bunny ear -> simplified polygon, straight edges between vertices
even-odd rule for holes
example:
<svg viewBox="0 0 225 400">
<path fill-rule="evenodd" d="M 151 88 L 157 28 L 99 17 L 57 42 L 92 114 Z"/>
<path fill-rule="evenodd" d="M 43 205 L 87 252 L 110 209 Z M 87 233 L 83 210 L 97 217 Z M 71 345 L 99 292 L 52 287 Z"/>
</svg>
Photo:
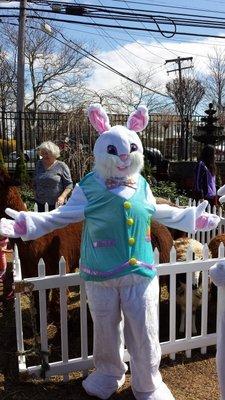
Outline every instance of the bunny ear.
<svg viewBox="0 0 225 400">
<path fill-rule="evenodd" d="M 109 119 L 105 111 L 101 105 L 99 104 L 93 104 L 89 106 L 88 111 L 88 116 L 91 124 L 96 130 L 99 134 L 100 134 L 110 129 L 110 126 Z"/>
<path fill-rule="evenodd" d="M 127 128 L 136 132 L 139 132 L 143 130 L 147 125 L 149 120 L 148 111 L 148 110 L 146 106 L 142 105 L 143 106 L 139 106 L 136 111 L 133 112 L 129 117 L 127 123 Z"/>
</svg>

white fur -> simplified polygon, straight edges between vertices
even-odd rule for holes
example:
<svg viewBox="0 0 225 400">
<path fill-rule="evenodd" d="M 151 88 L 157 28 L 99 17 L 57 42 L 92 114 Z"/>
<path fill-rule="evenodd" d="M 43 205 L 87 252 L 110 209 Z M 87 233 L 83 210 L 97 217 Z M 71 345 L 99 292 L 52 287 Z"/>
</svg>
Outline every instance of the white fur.
<svg viewBox="0 0 225 400">
<path fill-rule="evenodd" d="M 126 177 L 131 176 L 140 172 L 144 165 L 143 150 L 142 144 L 140 139 L 136 133 L 122 126 L 115 126 L 98 137 L 94 146 L 95 166 L 94 168 L 102 178 L 118 177 Z M 117 153 L 116 155 L 108 153 L 108 146 L 114 146 Z M 131 145 L 133 144 L 137 146 L 137 150 L 131 152 Z"/>
<path fill-rule="evenodd" d="M 132 152 L 129 157 L 129 165 L 125 170 L 120 170 L 116 167 L 123 165 L 120 159 L 116 156 L 108 154 L 102 154 L 96 157 L 95 160 L 94 170 L 104 179 L 115 177 L 130 177 L 137 173 L 139 173 L 142 169 L 144 164 L 144 160 L 143 155 L 137 152 Z"/>
</svg>

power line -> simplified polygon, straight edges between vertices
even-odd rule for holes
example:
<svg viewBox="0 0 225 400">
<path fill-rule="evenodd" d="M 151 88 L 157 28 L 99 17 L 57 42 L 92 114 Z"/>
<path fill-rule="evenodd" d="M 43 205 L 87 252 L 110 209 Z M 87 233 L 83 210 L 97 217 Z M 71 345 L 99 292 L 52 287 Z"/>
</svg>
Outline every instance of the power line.
<svg viewBox="0 0 225 400">
<path fill-rule="evenodd" d="M 162 30 L 159 25 L 162 22 L 164 25 L 173 24 L 175 29 L 177 25 L 182 26 L 194 27 L 212 29 L 225 29 L 225 19 L 213 17 L 209 20 L 203 20 L 203 18 L 207 18 L 207 16 L 201 16 L 201 23 L 199 20 L 199 16 L 195 15 L 196 19 L 189 19 L 174 17 L 174 13 L 168 13 L 173 16 L 173 19 L 166 17 L 163 15 L 153 15 L 153 12 L 149 10 L 148 13 L 139 13 L 139 10 L 131 10 L 133 12 L 128 14 L 125 8 L 107 7 L 84 5 L 81 4 L 71 15 L 75 14 L 76 16 L 83 17 L 81 16 L 89 17 L 88 9 L 92 17 L 103 19 L 116 19 L 128 22 L 137 22 L 137 17 L 139 22 L 147 22 L 156 23 L 158 30 L 145 28 L 141 28 L 137 26 L 124 26 L 120 25 L 120 28 L 132 30 L 152 32 L 159 32 L 165 36 L 169 34 L 171 38 L 176 33 L 180 35 L 203 37 L 221 37 L 217 35 L 186 32 L 179 32 L 167 30 L 166 29 Z M 117 26 L 103 23 L 96 24 L 74 20 L 70 20 L 52 17 L 48 20 L 69 23 L 77 23 L 92 26 L 118 28 Z M 55 13 L 53 10 L 38 9 L 38 11 Z M 68 6 L 68 3 L 63 3 L 67 5 L 66 11 L 70 7 L 76 8 L 76 6 Z M 96 11 L 104 12 L 106 14 L 95 14 Z M 5 8 L 1 9 L 17 9 L 12 7 Z M 16 15 L 7 15 L 7 17 L 12 17 Z M 66 14 L 66 12 L 60 12 L 60 14 Z M 111 16 L 112 11 L 116 15 Z M 28 16 L 28 18 L 34 18 L 34 16 Z M 158 14 L 163 14 L 163 12 L 158 12 Z M 135 15 L 132 14 L 135 11 Z"/>
<path fill-rule="evenodd" d="M 116 26 L 111 24 L 93 23 L 80 21 L 72 20 L 68 20 L 60 18 L 56 18 L 42 17 L 47 21 L 51 21 L 62 22 L 70 24 L 75 24 L 92 26 L 96 26 L 109 28 L 118 29 L 125 28 L 129 30 L 141 31 L 150 32 L 155 32 L 159 33 L 159 30 L 155 29 L 147 28 L 149 29 L 137 27 L 123 26 Z M 214 38 L 225 39 L 225 37 L 218 35 L 198 33 L 185 32 L 181 32 L 177 31 L 176 35 L 199 37 Z M 7 14 L 8 15 L 0 15 L 0 18 L 18 18 L 18 15 L 12 14 L 11 15 Z M 40 17 L 37 17 L 33 15 L 28 15 L 27 18 L 36 19 L 40 19 Z M 163 31 L 164 35 L 166 33 L 171 35 L 171 38 L 174 34 L 167 30 Z M 211 29 L 216 28 L 212 26 L 209 26 L 206 28 Z M 225 30 L 225 24 L 224 26 L 223 30 L 224 28 Z"/>
<path fill-rule="evenodd" d="M 129 8 L 129 12 L 124 8 L 116 8 L 100 6 L 88 6 L 78 4 L 76 5 L 70 5 L 65 6 L 65 10 L 60 10 L 58 11 L 42 9 L 36 9 L 36 11 L 47 13 L 70 15 L 81 17 L 88 17 L 111 20 L 110 19 L 116 20 L 114 18 L 124 21 L 134 22 L 138 21 L 143 23 L 150 22 L 154 22 L 158 27 L 159 31 L 162 31 L 159 26 L 160 23 L 172 25 L 175 27 L 175 25 L 186 26 L 192 27 L 192 26 L 212 28 L 224 28 L 225 18 L 212 17 L 208 20 L 208 16 L 201 15 L 201 21 L 199 21 L 199 15 L 174 13 L 166 13 L 174 17 L 172 19 L 164 15 L 163 16 L 164 12 L 158 11 L 158 15 L 154 15 L 155 11 L 150 10 L 144 13 L 139 10 Z M 8 7 L 7 10 L 15 10 L 18 8 L 12 7 Z M 184 16 L 189 16 L 192 18 L 184 18 Z M 0 6 L 0 9 L 7 9 L 5 8 Z"/>
<path fill-rule="evenodd" d="M 98 23 L 94 23 L 79 21 L 72 20 L 60 19 L 44 17 L 45 20 L 52 21 L 62 22 L 72 24 L 76 24 L 92 26 L 99 26 L 109 28 L 118 29 L 125 28 L 129 30 L 141 31 L 150 32 L 155 32 L 159 33 L 160 32 L 156 29 L 133 27 L 122 26 L 122 25 L 119 27 L 114 25 Z M 180 35 L 188 36 L 201 37 L 209 37 L 220 38 L 220 39 L 224 37 L 222 37 L 218 35 L 206 34 L 195 33 L 185 32 L 178 32 L 175 34 Z M 40 19 L 40 17 L 30 16 L 27 17 L 29 18 L 33 18 Z M 166 30 L 164 30 L 164 34 L 165 33 L 171 34 L 171 32 Z M 209 26 L 208 29 L 210 28 Z"/>
<path fill-rule="evenodd" d="M 107 39 L 106 36 L 104 39 L 110 47 L 114 50 L 117 55 L 118 53 L 118 56 L 128 64 L 131 68 L 132 69 L 135 71 L 136 69 L 135 65 L 130 63 L 124 55 L 122 54 L 121 53 L 119 49 L 115 49 L 111 43 L 110 40 L 111 38 L 109 34 L 102 28 L 96 28 L 101 30 L 99 31 L 101 32 L 103 32 L 107 35 Z M 94 18 L 90 17 L 89 18 L 94 22 L 95 22 Z M 114 39 L 113 40 L 116 42 Z M 76 0 L 75 1 L 76 3 Z"/>
<path fill-rule="evenodd" d="M 68 40 L 71 42 L 76 46 L 80 48 L 80 49 L 88 55 L 85 55 L 93 61 L 115 73 L 125 79 L 141 87 L 161 96 L 166 97 L 168 98 L 169 96 L 165 94 L 159 92 L 146 86 L 141 84 L 142 83 L 137 82 L 131 78 L 122 73 L 110 66 L 106 63 L 99 59 L 98 58 L 87 51 L 80 46 L 73 42 L 74 41 Z M 63 34 L 59 32 L 62 36 L 64 39 L 65 41 L 65 38 Z M 69 46 L 68 43 L 62 42 L 65 44 Z M 91 58 L 89 57 L 93 57 L 93 59 Z M 76 51 L 80 52 L 77 50 L 76 50 Z"/>
<path fill-rule="evenodd" d="M 90 35 L 100 36 L 104 37 L 104 35 L 95 32 L 84 30 L 74 28 L 66 27 L 64 29 L 68 30 L 82 33 Z M 127 38 L 123 37 L 119 37 L 109 36 L 113 39 L 117 39 L 117 41 L 120 41 L 132 43 L 135 41 L 138 45 L 140 43 L 130 35 L 129 35 L 132 39 L 132 41 Z M 218 45 L 221 47 L 225 46 L 225 44 L 212 43 L 208 42 L 206 43 L 203 41 L 196 41 L 198 42 L 194 42 L 194 44 L 199 44 L 203 46 L 214 46 L 214 47 Z M 190 43 L 193 43 L 189 41 L 182 38 L 182 43 L 192 44 Z M 146 59 L 144 59 L 139 56 L 138 56 L 130 51 L 131 54 L 140 59 L 146 61 Z M 154 44 L 151 44 L 151 47 L 156 48 L 161 48 L 161 46 L 158 46 Z M 195 54 L 193 55 L 199 56 L 204 58 L 208 57 L 205 55 Z M 172 40 L 179 43 L 181 39 L 172 38 L 174 39 Z M 139 33 L 139 36 L 146 38 L 146 35 Z M 179 49 L 179 52 L 182 53 L 187 54 L 187 51 L 183 51 Z M 172 50 L 165 47 L 166 49 L 172 53 Z M 143 48 L 147 50 L 147 48 L 143 46 Z M 126 30 L 124 31 L 128 34 Z M 222 38 L 220 37 L 220 39 L 224 39 Z M 156 65 L 157 63 L 155 62 Z"/>
<path fill-rule="evenodd" d="M 164 59 L 164 58 L 160 56 L 155 54 L 148 49 L 144 46 L 143 45 L 143 44 L 137 42 L 135 38 L 128 32 L 127 31 L 127 30 L 123 28 L 123 29 L 128 35 L 130 37 L 141 47 L 146 51 L 152 55 L 155 56 L 159 57 L 163 59 Z M 120 27 L 121 27 L 121 25 L 115 18 L 115 20 Z"/>
<path fill-rule="evenodd" d="M 150 34 L 153 38 L 155 40 L 159 43 L 160 43 L 161 46 L 167 50 L 167 51 L 176 56 L 176 54 L 166 48 L 158 39 L 154 38 L 154 37 L 150 32 Z M 128 1 L 124 1 L 128 8 L 130 9 L 129 4 L 128 6 Z M 145 24 L 142 22 L 140 23 L 146 28 Z"/>
<path fill-rule="evenodd" d="M 128 2 L 132 4 L 137 4 L 141 5 L 158 7 L 170 9 L 177 9 L 194 11 L 205 12 L 211 12 L 217 14 L 223 14 L 225 13 L 220 11 L 214 10 L 204 9 L 189 7 L 180 6 L 166 5 L 157 3 L 157 4 L 146 2 L 148 3 L 144 3 L 140 1 L 133 1 L 129 0 Z M 119 2 L 123 3 L 127 1 L 125 0 L 111 0 L 115 2 Z M 217 2 L 214 0 L 213 4 L 214 3 L 224 4 L 224 2 Z M 212 5 L 212 1 L 210 0 L 209 1 Z"/>
<path fill-rule="evenodd" d="M 168 98 L 169 96 L 163 93 L 161 93 L 144 85 L 140 83 L 120 72 L 106 63 L 95 56 L 89 52 L 81 46 L 71 40 L 68 40 L 60 31 L 56 31 L 57 33 L 61 35 L 64 40 L 64 41 L 60 40 L 59 38 L 54 36 L 55 39 L 65 45 L 81 54 L 86 57 L 92 61 L 109 70 L 114 73 L 131 82 L 141 87 L 161 96 L 166 97 Z M 76 48 L 75 48 L 69 44 L 68 45 L 68 41 L 73 44 Z M 51 34 L 47 32 L 45 33 L 52 37 L 52 32 Z M 39 16 L 39 19 L 46 20 L 40 16 Z"/>
</svg>

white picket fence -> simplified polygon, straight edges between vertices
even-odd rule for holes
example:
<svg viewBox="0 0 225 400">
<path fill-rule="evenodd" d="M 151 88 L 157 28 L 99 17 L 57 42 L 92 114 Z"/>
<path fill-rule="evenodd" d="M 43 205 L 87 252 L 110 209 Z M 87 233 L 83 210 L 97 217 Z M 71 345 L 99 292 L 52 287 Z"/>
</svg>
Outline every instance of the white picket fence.
<svg viewBox="0 0 225 400">
<path fill-rule="evenodd" d="M 204 245 L 203 260 L 193 260 L 193 252 L 189 248 L 185 262 L 176 262 L 176 253 L 175 248 L 172 248 L 170 256 L 170 262 L 165 264 L 158 264 L 159 254 L 157 248 L 155 251 L 155 256 L 158 274 L 159 276 L 168 275 L 170 284 L 169 309 L 169 339 L 161 344 L 162 354 L 169 354 L 173 360 L 177 352 L 185 351 L 187 357 L 191 357 L 191 353 L 192 349 L 200 348 L 202 353 L 206 352 L 208 346 L 216 345 L 216 328 L 214 333 L 207 333 L 208 315 L 208 286 L 209 282 L 208 273 L 209 268 L 217 261 L 224 258 L 224 245 L 220 244 L 218 258 L 214 259 L 209 259 L 208 245 Z M 61 351 L 61 360 L 54 362 L 49 361 L 48 355 L 45 355 L 45 360 L 49 363 L 50 368 L 46 373 L 46 377 L 58 375 L 63 375 L 64 381 L 68 380 L 70 372 L 77 371 L 82 371 L 86 373 L 88 369 L 93 368 L 93 356 L 88 353 L 88 333 L 89 327 L 87 323 L 87 303 L 84 283 L 77 273 L 66 274 L 66 268 L 64 258 L 61 259 L 59 265 L 59 274 L 52 276 L 46 276 L 43 260 L 40 260 L 38 267 L 38 276 L 22 280 L 22 275 L 20 262 L 17 249 L 15 249 L 14 264 L 14 284 L 17 289 L 23 284 L 29 284 L 33 285 L 33 290 L 39 292 L 40 314 L 40 338 L 41 350 L 47 354 L 48 350 L 49 344 L 47 326 L 46 291 L 49 289 L 59 288 L 60 294 Z M 75 358 L 69 358 L 68 327 L 67 287 L 79 286 L 80 290 L 80 329 L 81 343 L 80 356 Z M 22 315 L 23 311 L 21 302 L 22 294 L 16 289 L 15 298 L 16 326 L 19 368 L 20 372 L 25 372 L 36 375 L 40 375 L 40 365 L 27 366 L 27 361 L 24 350 L 23 320 Z M 176 274 L 187 272 L 186 307 L 186 321 L 185 336 L 182 338 L 177 338 L 176 333 Z M 200 333 L 196 336 L 192 336 L 192 273 L 196 271 L 202 271 L 202 283 L 203 291 L 202 296 L 201 319 L 201 328 Z M 222 287 L 219 291 L 217 310 L 217 321 L 220 314 L 220 310 L 225 306 L 225 291 Z M 129 354 L 125 351 L 125 361 L 129 361 Z"/>
</svg>

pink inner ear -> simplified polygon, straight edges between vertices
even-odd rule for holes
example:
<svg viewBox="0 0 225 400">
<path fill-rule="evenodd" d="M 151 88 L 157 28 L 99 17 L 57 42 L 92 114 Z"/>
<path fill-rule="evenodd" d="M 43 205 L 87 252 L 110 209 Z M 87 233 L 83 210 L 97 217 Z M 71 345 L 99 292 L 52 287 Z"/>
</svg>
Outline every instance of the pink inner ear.
<svg viewBox="0 0 225 400">
<path fill-rule="evenodd" d="M 97 132 L 101 133 L 100 134 L 110 129 L 110 126 L 108 117 L 106 113 L 103 108 L 99 105 L 95 106 L 91 106 L 89 107 L 88 114 L 90 122 Z"/>
<path fill-rule="evenodd" d="M 138 109 L 131 114 L 127 122 L 127 125 L 128 129 L 138 132 L 142 131 L 147 126 L 149 118 L 148 115 L 148 111 L 146 107 L 142 106 L 141 105 Z"/>
</svg>

